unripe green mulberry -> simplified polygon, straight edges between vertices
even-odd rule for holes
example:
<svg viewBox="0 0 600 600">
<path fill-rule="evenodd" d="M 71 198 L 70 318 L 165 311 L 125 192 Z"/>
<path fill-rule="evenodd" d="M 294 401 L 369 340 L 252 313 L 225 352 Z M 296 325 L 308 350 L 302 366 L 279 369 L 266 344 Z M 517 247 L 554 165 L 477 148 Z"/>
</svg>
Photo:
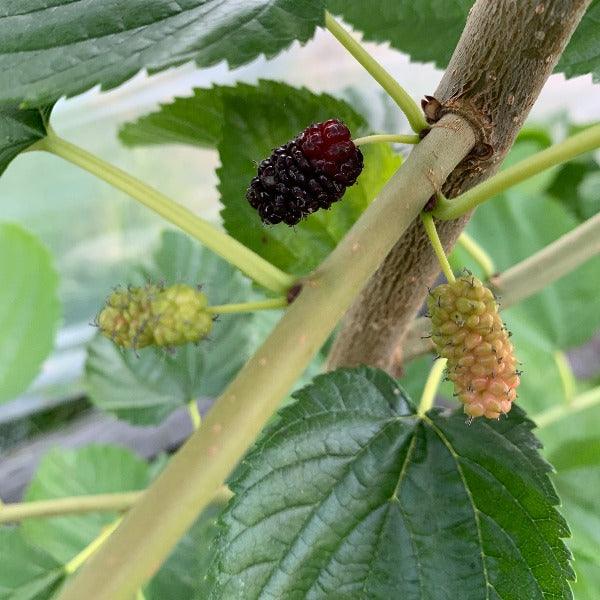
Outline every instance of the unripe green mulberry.
<svg viewBox="0 0 600 600">
<path fill-rule="evenodd" d="M 447 359 L 448 377 L 453 382 L 459 398 L 464 405 L 464 412 L 472 417 L 498 418 L 502 414 L 508 413 L 516 396 L 516 389 L 520 382 L 513 346 L 499 314 L 497 304 L 491 291 L 472 275 L 460 276 L 455 282 L 438 286 L 429 294 L 428 305 L 432 321 L 432 339 L 440 356 Z"/>
<path fill-rule="evenodd" d="M 167 287 L 149 284 L 143 287 L 133 287 L 115 290 L 108 298 L 105 306 L 98 316 L 97 323 L 102 333 L 121 347 L 138 349 L 151 345 L 170 347 L 201 340 L 209 334 L 212 328 L 213 320 L 212 315 L 207 312 L 207 298 L 203 293 L 187 285 L 179 284 Z"/>
</svg>

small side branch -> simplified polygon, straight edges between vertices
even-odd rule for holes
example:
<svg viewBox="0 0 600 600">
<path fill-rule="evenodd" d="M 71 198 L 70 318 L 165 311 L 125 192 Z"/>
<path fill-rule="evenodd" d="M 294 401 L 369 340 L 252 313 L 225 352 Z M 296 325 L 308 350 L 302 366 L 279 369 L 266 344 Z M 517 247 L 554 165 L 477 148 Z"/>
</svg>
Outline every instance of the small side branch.
<svg viewBox="0 0 600 600">
<path fill-rule="evenodd" d="M 417 104 L 401 85 L 366 50 L 327 10 L 325 16 L 325 24 L 327 28 L 346 49 L 368 72 L 383 88 L 396 103 L 405 114 L 414 132 L 418 133 L 427 128 L 428 125 L 420 108 Z"/>
</svg>

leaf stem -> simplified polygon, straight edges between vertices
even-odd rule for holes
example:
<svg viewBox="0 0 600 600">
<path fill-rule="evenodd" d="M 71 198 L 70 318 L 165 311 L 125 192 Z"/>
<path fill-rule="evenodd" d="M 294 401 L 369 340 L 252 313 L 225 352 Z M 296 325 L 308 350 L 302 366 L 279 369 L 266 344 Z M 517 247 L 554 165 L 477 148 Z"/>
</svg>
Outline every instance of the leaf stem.
<svg viewBox="0 0 600 600">
<path fill-rule="evenodd" d="M 257 283 L 276 293 L 284 293 L 295 283 L 295 278 L 279 269 L 227 234 L 221 231 L 157 190 L 147 185 L 129 174 L 81 148 L 61 138 L 50 129 L 47 137 L 37 142 L 32 149 L 50 152 L 78 166 L 103 180 L 137 200 L 196 239 L 243 272 Z"/>
<path fill-rule="evenodd" d="M 439 238 L 435 224 L 430 213 L 421 212 L 421 219 L 426 232 L 441 268 L 448 282 L 452 283 L 455 281 L 455 277 L 453 273 L 447 257 Z"/>
<path fill-rule="evenodd" d="M 418 409 L 418 416 L 423 417 L 433 406 L 436 394 L 440 384 L 447 361 L 447 358 L 439 358 L 434 361 L 423 390 Z"/>
<path fill-rule="evenodd" d="M 325 24 L 327 28 L 334 36 L 383 88 L 396 103 L 405 114 L 413 131 L 417 133 L 428 127 L 428 125 L 420 108 L 406 91 L 376 59 L 337 21 L 327 10 L 325 16 Z"/>
<path fill-rule="evenodd" d="M 187 403 L 188 413 L 190 417 L 194 431 L 198 430 L 201 425 L 202 420 L 201 415 L 198 408 L 197 402 L 194 398 Z"/>
<path fill-rule="evenodd" d="M 39 518 L 100 512 L 123 512 L 131 508 L 144 495 L 144 490 L 139 491 L 94 495 L 87 495 L 17 503 L 4 504 L 0 509 L 0 524 L 15 523 L 32 518 Z M 213 503 L 223 503 L 229 500 L 233 493 L 224 484 L 216 492 L 212 499 Z"/>
<path fill-rule="evenodd" d="M 232 304 L 216 305 L 208 306 L 205 311 L 212 314 L 224 314 L 248 312 L 252 312 L 260 310 L 267 310 L 283 308 L 289 305 L 287 297 L 278 297 L 276 298 L 272 298 L 250 302 Z"/>
<path fill-rule="evenodd" d="M 18 503 L 10 503 L 3 505 L 0 509 L 0 524 L 18 522 L 24 519 L 56 516 L 66 514 L 80 514 L 92 512 L 112 511 L 121 512 L 129 509 L 143 495 L 143 491 L 128 492 L 71 497 Z"/>
<path fill-rule="evenodd" d="M 496 268 L 492 258 L 478 242 L 465 232 L 463 231 L 458 238 L 458 242 L 463 248 L 481 268 L 484 274 L 486 279 L 488 279 L 496 273 Z"/>
<path fill-rule="evenodd" d="M 565 403 L 570 404 L 575 394 L 576 385 L 574 375 L 568 360 L 564 352 L 558 350 L 554 352 L 554 359 L 558 370 L 564 393 Z"/>
<path fill-rule="evenodd" d="M 532 417 L 532 420 L 536 423 L 538 428 L 543 428 L 555 423 L 560 420 L 576 413 L 600 404 L 600 386 L 578 395 L 568 404 L 563 403 L 552 407 Z"/>
<path fill-rule="evenodd" d="M 405 134 L 375 134 L 354 139 L 353 141 L 354 145 L 358 146 L 376 143 L 389 143 L 412 144 L 418 144 L 421 138 L 417 135 Z"/>
<path fill-rule="evenodd" d="M 454 219 L 472 210 L 482 203 L 511 187 L 542 172 L 547 169 L 572 159 L 581 154 L 600 147 L 600 124 L 593 126 L 502 171 L 480 184 L 453 199 L 439 198 L 433 213 L 436 218 L 443 220 L 449 220 Z"/>
<path fill-rule="evenodd" d="M 74 573 L 81 565 L 85 563 L 92 554 L 97 551 L 108 538 L 116 529 L 120 523 L 123 517 L 117 519 L 112 523 L 103 528 L 100 534 L 87 546 L 64 566 L 64 572 L 69 575 Z"/>
</svg>

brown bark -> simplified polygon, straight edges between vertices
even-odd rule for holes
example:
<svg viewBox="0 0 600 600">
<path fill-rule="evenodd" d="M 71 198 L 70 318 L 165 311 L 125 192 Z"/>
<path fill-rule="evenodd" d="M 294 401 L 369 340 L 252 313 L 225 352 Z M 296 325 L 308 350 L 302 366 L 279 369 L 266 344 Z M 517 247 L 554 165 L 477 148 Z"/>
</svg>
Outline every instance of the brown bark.
<svg viewBox="0 0 600 600">
<path fill-rule="evenodd" d="M 436 119 L 446 112 L 455 112 L 470 120 L 480 140 L 472 152 L 444 182 L 435 182 L 448 197 L 453 197 L 492 175 L 512 145 L 520 128 L 591 0 L 478 0 L 472 8 L 464 32 L 434 96 L 442 106 L 438 111 L 436 101 L 427 106 L 426 114 Z M 379 367 L 393 373 L 397 371 L 401 362 L 401 346 L 405 333 L 439 272 L 439 267 L 418 219 L 399 240 L 346 315 L 343 327 L 334 344 L 329 360 L 330 368 L 367 364 Z M 440 237 L 446 249 L 451 249 L 468 220 L 468 215 L 456 220 L 437 223 Z"/>
</svg>

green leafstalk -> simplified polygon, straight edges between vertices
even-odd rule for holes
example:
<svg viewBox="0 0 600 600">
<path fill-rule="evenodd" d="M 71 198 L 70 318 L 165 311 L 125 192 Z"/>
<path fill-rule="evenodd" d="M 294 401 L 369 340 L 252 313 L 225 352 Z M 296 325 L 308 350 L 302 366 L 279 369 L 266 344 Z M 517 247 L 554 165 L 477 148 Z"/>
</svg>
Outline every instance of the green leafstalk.
<svg viewBox="0 0 600 600">
<path fill-rule="evenodd" d="M 62 590 L 60 600 L 79 600 L 94 589 L 94 600 L 128 600 L 152 574 L 211 499 L 215 491 L 239 462 L 310 361 L 398 239 L 414 220 L 434 190 L 427 173 L 435 171 L 437 179 L 444 180 L 475 144 L 475 134 L 469 123 L 456 115 L 446 115 L 442 120 L 443 127 L 436 127 L 417 145 L 402 166 L 383 188 L 376 201 L 371 203 L 352 228 L 317 270 L 305 280 L 302 290 L 266 340 L 217 400 L 203 420 L 202 427 L 191 436 L 147 490 L 144 496 L 127 514 L 122 523 L 109 540 Z"/>
<path fill-rule="evenodd" d="M 50 152 L 82 168 L 129 195 L 184 231 L 239 269 L 257 283 L 276 293 L 285 293 L 295 283 L 295 278 L 279 269 L 230 236 L 210 224 L 157 190 L 145 184 L 129 174 L 79 147 L 61 138 L 49 128 L 47 137 L 34 144 L 30 149 Z"/>
<path fill-rule="evenodd" d="M 288 301 L 286 297 L 278 297 L 262 300 L 235 304 L 213 305 L 206 308 L 206 312 L 213 314 L 227 314 L 249 312 L 254 312 L 260 310 L 267 310 L 284 308 L 288 305 Z"/>
<path fill-rule="evenodd" d="M 98 536 L 87 546 L 64 566 L 65 573 L 69 575 L 74 573 L 100 548 L 112 533 L 116 530 L 122 519 L 122 516 L 104 528 Z"/>
<path fill-rule="evenodd" d="M 534 176 L 545 170 L 570 160 L 581 154 L 585 153 L 600 147 L 600 124 L 589 128 L 522 161 L 500 172 L 487 180 L 455 198 L 449 199 L 439 196 L 433 214 L 436 218 L 443 220 L 451 220 L 471 211 L 479 205 L 509 188 Z"/>
<path fill-rule="evenodd" d="M 327 28 L 346 49 L 367 71 L 382 87 L 395 102 L 405 114 L 413 131 L 418 133 L 429 127 L 420 108 L 402 86 L 367 51 L 327 10 L 325 16 L 325 24 Z"/>
<path fill-rule="evenodd" d="M 130 509 L 144 495 L 144 490 L 139 491 L 113 493 L 94 495 L 84 495 L 35 501 L 4 504 L 0 512 L 0 524 L 17 523 L 27 519 L 105 512 L 124 512 Z M 224 485 L 215 492 L 211 502 L 218 504 L 223 504 L 231 498 L 232 493 L 228 487 Z"/>
<path fill-rule="evenodd" d="M 567 357 L 564 352 L 559 350 L 554 352 L 554 358 L 560 377 L 565 400 L 566 404 L 570 404 L 575 394 L 576 386 L 575 378 Z"/>
<path fill-rule="evenodd" d="M 491 278 L 496 272 L 496 268 L 492 258 L 476 240 L 463 231 L 460 235 L 457 241 L 458 243 L 471 257 L 481 268 L 484 274 L 486 279 Z"/>
<path fill-rule="evenodd" d="M 430 213 L 422 212 L 421 215 L 421 219 L 430 242 L 435 253 L 441 268 L 448 282 L 452 283 L 456 280 L 438 235 L 436 227 L 432 217 Z"/>
<path fill-rule="evenodd" d="M 199 411 L 196 399 L 191 399 L 187 404 L 187 408 L 194 431 L 198 429 L 201 425 L 202 420 L 201 415 Z"/>
<path fill-rule="evenodd" d="M 434 403 L 435 397 L 440 384 L 447 361 L 447 358 L 440 358 L 435 360 L 431 369 L 424 387 L 418 409 L 418 415 L 422 417 L 431 409 Z"/>
<path fill-rule="evenodd" d="M 11 503 L 3 505 L 0 509 L 0 524 L 18 522 L 24 519 L 33 518 L 52 517 L 67 514 L 81 514 L 93 512 L 122 512 L 129 509 L 142 495 L 144 491 L 128 492 L 82 496 L 69 497 L 18 503 Z"/>
<path fill-rule="evenodd" d="M 556 405 L 537 415 L 531 416 L 532 420 L 536 423 L 538 428 L 546 427 L 555 423 L 576 413 L 600 404 L 600 387 L 596 387 L 573 398 L 571 402 Z"/>
<path fill-rule="evenodd" d="M 352 140 L 355 146 L 358 146 L 376 143 L 388 143 L 411 144 L 418 144 L 421 138 L 417 135 L 403 134 L 374 134 L 358 138 Z"/>
</svg>

